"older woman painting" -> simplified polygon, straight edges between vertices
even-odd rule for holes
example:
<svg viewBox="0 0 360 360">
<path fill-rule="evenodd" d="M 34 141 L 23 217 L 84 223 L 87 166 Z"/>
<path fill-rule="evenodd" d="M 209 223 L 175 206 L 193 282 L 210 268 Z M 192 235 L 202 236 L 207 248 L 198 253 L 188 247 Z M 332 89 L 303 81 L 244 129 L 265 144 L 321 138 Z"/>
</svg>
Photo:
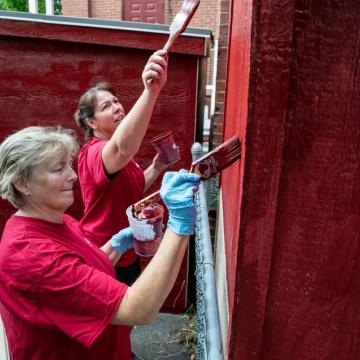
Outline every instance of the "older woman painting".
<svg viewBox="0 0 360 360">
<path fill-rule="evenodd" d="M 199 176 L 182 171 L 165 174 L 161 189 L 162 198 L 169 211 L 169 223 L 162 242 L 157 252 L 143 273 L 131 287 L 116 280 L 113 266 L 127 248 L 131 247 L 131 230 L 125 229 L 116 234 L 99 249 L 87 240 L 80 223 L 64 213 L 74 202 L 73 185 L 78 178 L 71 165 L 77 150 L 76 141 L 68 130 L 58 128 L 28 127 L 10 136 L 0 145 L 0 196 L 12 203 L 18 210 L 6 223 L 0 245 L 0 309 L 13 359 L 131 359 L 129 325 L 144 324 L 152 321 L 172 287 L 178 272 L 190 235 L 194 230 L 195 212 L 193 201 L 193 192 L 198 184 Z"/>
</svg>

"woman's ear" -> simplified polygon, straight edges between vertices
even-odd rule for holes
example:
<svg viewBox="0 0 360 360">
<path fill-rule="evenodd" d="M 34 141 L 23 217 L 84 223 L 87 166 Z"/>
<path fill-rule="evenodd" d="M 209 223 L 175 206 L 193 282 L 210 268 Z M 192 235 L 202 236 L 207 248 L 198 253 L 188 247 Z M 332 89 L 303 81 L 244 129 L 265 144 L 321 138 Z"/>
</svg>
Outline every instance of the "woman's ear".
<svg viewBox="0 0 360 360">
<path fill-rule="evenodd" d="M 27 185 L 20 181 L 17 181 L 13 183 L 13 185 L 17 191 L 27 196 L 28 195 L 30 195 L 30 191 Z"/>
<path fill-rule="evenodd" d="M 86 124 L 92 129 L 94 130 L 96 129 L 96 125 L 95 120 L 96 119 L 92 118 L 89 117 L 85 119 Z"/>
</svg>

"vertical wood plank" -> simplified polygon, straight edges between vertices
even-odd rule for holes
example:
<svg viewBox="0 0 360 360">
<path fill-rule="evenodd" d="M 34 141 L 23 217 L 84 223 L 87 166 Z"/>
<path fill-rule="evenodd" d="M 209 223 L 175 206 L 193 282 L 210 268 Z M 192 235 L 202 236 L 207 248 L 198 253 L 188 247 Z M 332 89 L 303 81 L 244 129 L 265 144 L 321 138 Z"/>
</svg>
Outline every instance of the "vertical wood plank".
<svg viewBox="0 0 360 360">
<path fill-rule="evenodd" d="M 360 357 L 360 293 L 359 289 L 360 267 L 359 243 L 360 237 L 360 189 L 358 185 L 360 173 L 360 82 L 359 75 L 360 53 L 360 3 L 354 0 L 313 2 L 272 0 L 254 1 L 244 2 L 232 1 L 232 25 L 230 38 L 225 130 L 226 138 L 235 133 L 241 134 L 244 146 L 242 163 L 223 172 L 222 183 L 230 313 L 229 336 L 229 359 L 287 359 L 298 360 L 327 359 L 354 360 Z"/>
</svg>

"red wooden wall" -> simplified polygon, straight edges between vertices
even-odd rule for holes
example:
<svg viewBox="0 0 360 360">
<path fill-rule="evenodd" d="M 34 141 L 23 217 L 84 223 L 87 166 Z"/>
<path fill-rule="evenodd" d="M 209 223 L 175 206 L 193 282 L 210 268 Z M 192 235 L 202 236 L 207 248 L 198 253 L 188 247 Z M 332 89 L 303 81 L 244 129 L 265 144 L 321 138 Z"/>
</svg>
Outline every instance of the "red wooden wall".
<svg viewBox="0 0 360 360">
<path fill-rule="evenodd" d="M 166 42 L 167 36 L 162 27 L 142 30 L 131 30 L 121 29 L 118 22 L 88 20 L 88 25 L 73 23 L 71 18 L 46 17 L 38 15 L 29 15 L 24 19 L 11 18 L 11 13 L 0 12 L 0 138 L 2 139 L 13 131 L 32 125 L 60 125 L 77 130 L 82 142 L 82 133 L 77 128 L 73 119 L 79 97 L 89 87 L 100 81 L 109 81 L 113 84 L 124 107 L 129 110 L 140 94 L 143 88 L 141 73 L 150 54 Z M 151 123 L 137 160 L 145 167 L 149 165 L 155 153 L 150 143 L 150 138 L 166 130 L 173 130 L 176 141 L 181 150 L 182 158 L 172 169 L 189 168 L 191 161 L 190 149 L 196 137 L 196 118 L 201 115 L 198 111 L 197 103 L 201 102 L 205 79 L 200 78 L 202 60 L 208 53 L 209 31 L 195 36 L 183 37 L 178 41 L 170 55 L 168 81 L 161 93 L 155 108 Z M 186 285 L 188 265 L 185 257 L 176 284 L 165 305 L 171 311 L 183 311 L 186 305 Z M 80 218 L 83 210 L 79 187 L 77 187 L 75 204 L 67 211 L 76 218 Z M 5 201 L 1 201 L 0 218 L 0 231 L 2 231 L 5 221 L 14 210 Z M 160 179 L 151 190 L 156 190 L 160 183 Z M 43 21 L 61 21 L 64 23 L 48 23 Z"/>
<path fill-rule="evenodd" d="M 312 1 L 248 0 L 232 2 L 225 129 L 225 138 L 237 133 L 243 138 L 243 161 L 223 173 L 222 181 L 229 303 L 228 359 L 329 360 L 360 359 L 360 185 L 360 2 L 356 0 L 330 1 Z M 235 188 L 238 193 L 238 202 L 234 201 Z"/>
</svg>

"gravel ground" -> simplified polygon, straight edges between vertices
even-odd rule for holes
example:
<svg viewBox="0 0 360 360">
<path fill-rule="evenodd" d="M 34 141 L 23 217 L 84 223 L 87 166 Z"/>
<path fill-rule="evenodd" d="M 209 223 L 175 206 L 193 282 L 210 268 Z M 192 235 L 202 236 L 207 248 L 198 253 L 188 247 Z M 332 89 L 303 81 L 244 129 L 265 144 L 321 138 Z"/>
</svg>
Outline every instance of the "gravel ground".
<svg viewBox="0 0 360 360">
<path fill-rule="evenodd" d="M 182 315 L 166 314 L 160 313 L 151 325 L 135 326 L 132 330 L 131 335 L 132 349 L 134 356 L 134 360 L 158 360 L 162 359 L 179 360 L 186 360 L 191 359 L 191 351 L 186 344 L 185 338 L 189 332 L 188 327 L 188 315 Z"/>
</svg>

